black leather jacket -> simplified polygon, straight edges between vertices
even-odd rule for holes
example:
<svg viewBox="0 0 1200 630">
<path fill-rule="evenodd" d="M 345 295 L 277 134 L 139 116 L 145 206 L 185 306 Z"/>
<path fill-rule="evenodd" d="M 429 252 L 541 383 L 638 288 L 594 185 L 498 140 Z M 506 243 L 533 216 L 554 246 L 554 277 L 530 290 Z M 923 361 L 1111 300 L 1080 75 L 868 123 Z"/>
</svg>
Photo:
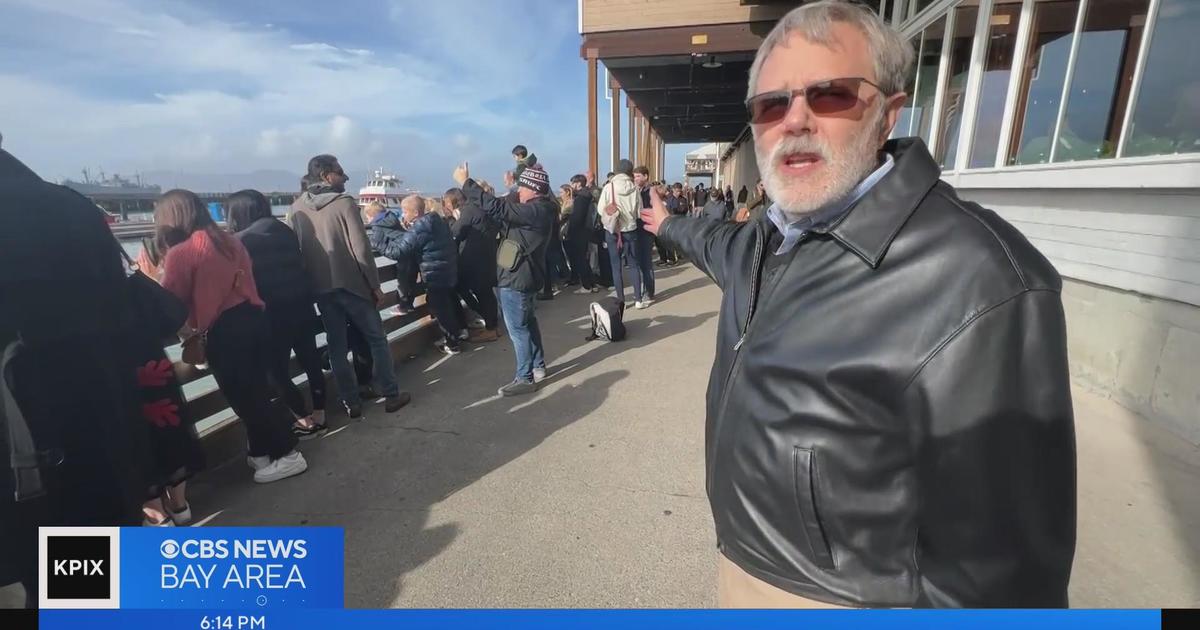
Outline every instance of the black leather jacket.
<svg viewBox="0 0 1200 630">
<path fill-rule="evenodd" d="M 1064 607 L 1075 542 L 1075 448 L 1060 277 L 1050 263 L 1014 228 L 992 212 L 958 198 L 919 139 L 886 144 L 897 163 L 842 219 L 805 235 L 786 260 L 764 274 L 765 244 L 775 229 L 766 216 L 742 225 L 671 216 L 659 234 L 684 252 L 723 288 L 716 353 L 707 394 L 706 455 L 708 491 L 721 552 L 748 573 L 789 592 L 840 605 L 909 607 Z"/>
</svg>

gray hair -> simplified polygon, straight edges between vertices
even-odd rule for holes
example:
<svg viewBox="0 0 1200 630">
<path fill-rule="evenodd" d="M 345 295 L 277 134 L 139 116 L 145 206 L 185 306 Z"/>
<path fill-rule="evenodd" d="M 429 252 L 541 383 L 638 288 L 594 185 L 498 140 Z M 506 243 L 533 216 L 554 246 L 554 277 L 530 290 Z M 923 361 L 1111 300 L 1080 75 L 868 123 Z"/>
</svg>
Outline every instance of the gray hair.
<svg viewBox="0 0 1200 630">
<path fill-rule="evenodd" d="M 753 97 L 757 88 L 758 76 L 764 62 L 774 48 L 784 43 L 792 33 L 798 32 L 808 41 L 828 46 L 834 43 L 832 28 L 835 23 L 846 23 L 855 27 L 866 36 L 873 57 L 876 82 L 887 96 L 903 91 L 914 60 L 914 51 L 901 35 L 878 15 L 865 6 L 846 0 L 821 0 L 794 9 L 785 15 L 771 31 L 758 50 L 749 74 L 747 98 Z"/>
<path fill-rule="evenodd" d="M 410 194 L 402 199 L 400 203 L 402 209 L 413 205 L 419 214 L 424 214 L 426 210 L 425 200 L 418 194 Z"/>
</svg>

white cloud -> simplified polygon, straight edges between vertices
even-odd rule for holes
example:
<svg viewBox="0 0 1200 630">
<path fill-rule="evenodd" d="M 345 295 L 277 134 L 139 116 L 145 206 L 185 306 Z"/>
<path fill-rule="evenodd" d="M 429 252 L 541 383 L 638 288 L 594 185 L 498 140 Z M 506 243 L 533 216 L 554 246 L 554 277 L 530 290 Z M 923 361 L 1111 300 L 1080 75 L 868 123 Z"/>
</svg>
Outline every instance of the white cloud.
<svg viewBox="0 0 1200 630">
<path fill-rule="evenodd" d="M 484 104 L 521 96 L 531 83 L 545 83 L 537 70 L 550 36 L 514 37 L 513 33 L 530 32 L 522 13 L 507 3 L 468 4 L 453 0 L 391 8 L 409 27 L 404 30 L 418 41 L 404 50 L 367 49 L 295 34 L 279 26 L 230 23 L 207 13 L 207 3 L 162 3 L 152 0 L 5 0 L 6 4 L 39 14 L 27 27 L 47 48 L 30 51 L 40 64 L 16 70 L 0 65 L 0 126 L 7 147 L 49 178 L 74 174 L 84 164 L 125 171 L 167 168 L 222 172 L 268 168 L 299 170 L 312 153 L 341 151 L 348 169 L 380 164 L 403 169 L 411 162 L 445 180 L 456 161 L 469 157 L 482 164 L 479 145 L 491 135 L 505 138 L 505 146 L 483 152 L 501 168 L 512 134 L 539 150 L 544 121 L 523 121 L 488 109 Z M 541 3 L 552 15 L 536 22 L 539 34 L 567 14 L 565 35 L 573 35 L 573 3 Z M 88 86 L 108 82 L 127 87 L 118 94 Z M 61 38 L 63 29 L 94 34 L 86 38 Z M 76 71 L 83 80 L 70 79 L 67 70 Z"/>
<path fill-rule="evenodd" d="M 314 42 L 316 43 L 293 44 L 289 46 L 289 49 L 303 51 L 317 51 L 321 52 L 328 51 L 337 51 L 341 49 L 326 43 L 320 42 Z"/>
</svg>

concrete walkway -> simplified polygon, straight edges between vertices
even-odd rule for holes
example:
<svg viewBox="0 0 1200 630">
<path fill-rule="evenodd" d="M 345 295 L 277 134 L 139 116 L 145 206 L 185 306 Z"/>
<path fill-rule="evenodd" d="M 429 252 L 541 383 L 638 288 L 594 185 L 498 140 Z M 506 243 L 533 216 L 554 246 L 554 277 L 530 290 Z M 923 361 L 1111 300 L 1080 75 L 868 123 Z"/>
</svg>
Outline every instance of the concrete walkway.
<svg viewBox="0 0 1200 630">
<path fill-rule="evenodd" d="M 714 605 L 715 542 L 703 486 L 703 398 L 712 358 L 719 291 L 693 267 L 680 267 L 659 273 L 660 301 L 650 309 L 628 313 L 629 340 L 622 343 L 584 342 L 588 296 L 564 294 L 538 308 L 553 375 L 536 396 L 501 400 L 494 391 L 513 375 L 512 349 L 506 339 L 448 358 L 428 352 L 400 366 L 401 382 L 414 393 L 414 404 L 392 416 L 372 407 L 362 422 L 332 421 L 340 429 L 302 446 L 312 468 L 303 476 L 267 486 L 255 486 L 245 465 L 237 462 L 208 473 L 194 484 L 193 507 L 208 525 L 342 525 L 346 531 L 346 605 L 353 607 L 701 607 Z M 1077 390 L 1080 504 L 1079 545 L 1072 589 L 1074 605 L 1082 607 L 1196 606 L 1200 598 L 1200 454 L 1100 396 Z"/>
<path fill-rule="evenodd" d="M 192 485 L 195 516 L 210 525 L 342 525 L 346 531 L 346 605 L 353 607 L 700 607 L 714 605 L 715 542 L 703 486 L 703 396 L 712 359 L 719 290 L 693 268 L 683 267 L 659 272 L 660 302 L 648 310 L 628 312 L 629 340 L 621 343 L 585 342 L 587 296 L 564 294 L 538 308 L 553 374 L 537 396 L 500 400 L 494 390 L 512 377 L 512 350 L 506 338 L 447 359 L 430 351 L 401 365 L 400 376 L 416 398 L 413 404 L 393 416 L 371 407 L 363 421 L 347 425 L 344 418 L 332 419 L 339 429 L 302 447 L 312 466 L 305 476 L 257 487 L 240 461 L 209 472 Z M 1079 460 L 1079 539 L 1071 592 L 1076 607 L 1200 607 L 1200 452 L 1100 395 L 1074 390 Z M 0 589 L 0 607 L 20 603 L 19 586 Z"/>
</svg>

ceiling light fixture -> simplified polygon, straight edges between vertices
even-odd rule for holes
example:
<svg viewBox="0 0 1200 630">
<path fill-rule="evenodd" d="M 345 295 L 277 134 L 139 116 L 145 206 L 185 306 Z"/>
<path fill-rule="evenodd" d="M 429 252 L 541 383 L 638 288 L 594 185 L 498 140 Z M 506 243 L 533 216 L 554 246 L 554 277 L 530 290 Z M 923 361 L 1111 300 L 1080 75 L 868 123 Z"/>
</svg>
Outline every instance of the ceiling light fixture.
<svg viewBox="0 0 1200 630">
<path fill-rule="evenodd" d="M 720 68 L 723 64 L 716 59 L 715 55 L 710 55 L 707 61 L 702 64 L 702 67 L 710 69 Z"/>
</svg>

